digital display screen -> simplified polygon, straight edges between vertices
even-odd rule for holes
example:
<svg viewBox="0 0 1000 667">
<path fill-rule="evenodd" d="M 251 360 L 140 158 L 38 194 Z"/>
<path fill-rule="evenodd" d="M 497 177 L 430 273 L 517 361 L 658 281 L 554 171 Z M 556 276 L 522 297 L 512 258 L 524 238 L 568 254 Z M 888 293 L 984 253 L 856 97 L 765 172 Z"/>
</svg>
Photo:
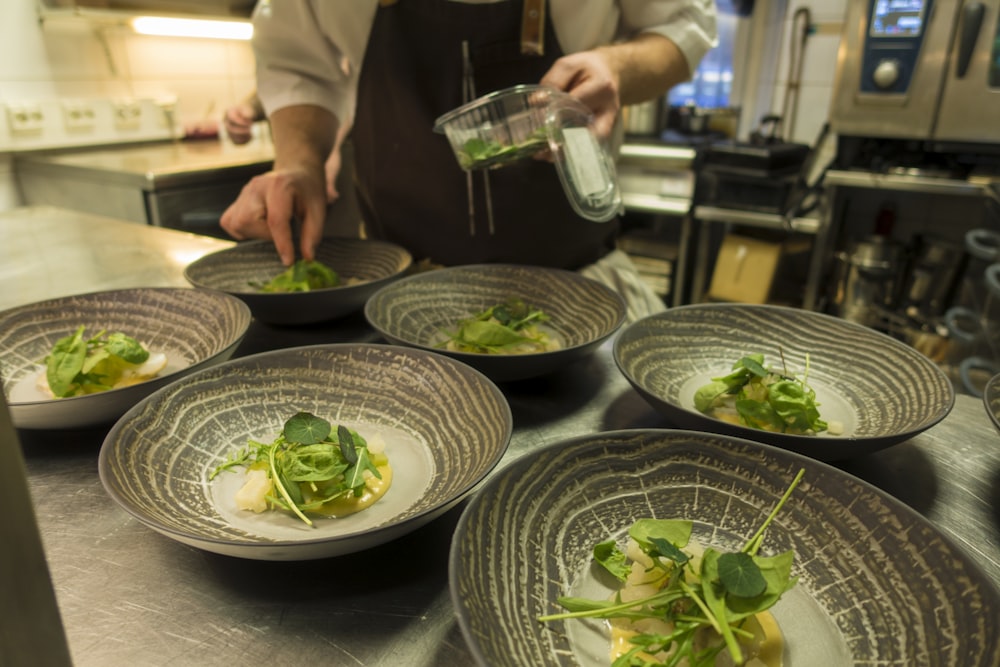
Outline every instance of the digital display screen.
<svg viewBox="0 0 1000 667">
<path fill-rule="evenodd" d="M 870 31 L 872 37 L 918 37 L 922 32 L 925 9 L 930 0 L 876 0 L 873 9 Z"/>
</svg>

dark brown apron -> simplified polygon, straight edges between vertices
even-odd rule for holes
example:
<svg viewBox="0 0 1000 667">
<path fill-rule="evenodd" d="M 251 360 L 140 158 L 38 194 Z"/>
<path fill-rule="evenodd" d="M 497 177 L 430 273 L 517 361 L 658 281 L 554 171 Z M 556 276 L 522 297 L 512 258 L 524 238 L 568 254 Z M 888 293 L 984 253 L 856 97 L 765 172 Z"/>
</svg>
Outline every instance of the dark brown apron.
<svg viewBox="0 0 1000 667">
<path fill-rule="evenodd" d="M 369 236 L 404 245 L 417 258 L 448 265 L 490 262 L 511 262 L 574 269 L 593 262 L 612 249 L 618 223 L 594 223 L 578 216 L 567 201 L 553 164 L 531 159 L 488 172 L 488 193 L 483 173 L 473 173 L 471 207 L 466 173 L 460 169 L 445 136 L 432 131 L 436 117 L 463 104 L 463 41 L 467 41 L 477 95 L 524 83 L 537 83 L 561 52 L 549 18 L 545 17 L 544 55 L 521 55 L 521 1 L 471 4 L 446 0 L 400 0 L 377 11 L 360 76 L 356 118 L 352 134 L 355 153 L 359 201 Z M 492 204 L 492 233 L 486 212 Z M 470 225 L 470 207 L 476 221 Z"/>
</svg>

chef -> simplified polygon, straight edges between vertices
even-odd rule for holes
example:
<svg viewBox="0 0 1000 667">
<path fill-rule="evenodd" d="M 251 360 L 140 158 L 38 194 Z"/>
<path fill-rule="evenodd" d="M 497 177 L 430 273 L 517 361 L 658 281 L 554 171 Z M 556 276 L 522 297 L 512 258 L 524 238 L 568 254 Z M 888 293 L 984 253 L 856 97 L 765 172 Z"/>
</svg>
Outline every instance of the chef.
<svg viewBox="0 0 1000 667">
<path fill-rule="evenodd" d="M 716 38 L 714 1 L 710 0 L 283 0 L 259 3 L 253 17 L 258 93 L 270 122 L 275 148 L 274 170 L 253 179 L 221 218 L 222 227 L 236 239 L 271 238 L 286 265 L 299 253 L 309 259 L 322 236 L 327 201 L 324 168 L 342 119 L 354 118 L 351 137 L 354 148 L 357 192 L 367 235 L 400 244 L 418 259 L 444 265 L 492 262 L 513 262 L 582 270 L 624 292 L 632 314 L 664 305 L 651 291 L 645 294 L 628 259 L 614 247 L 618 223 L 592 223 L 573 212 L 550 161 L 529 159 L 499 169 L 469 174 L 460 169 L 445 137 L 433 131 L 434 119 L 480 95 L 522 83 L 542 83 L 570 93 L 594 111 L 593 130 L 611 146 L 620 130 L 620 107 L 661 96 L 674 85 L 688 79 Z M 290 220 L 299 220 L 297 249 Z"/>
</svg>

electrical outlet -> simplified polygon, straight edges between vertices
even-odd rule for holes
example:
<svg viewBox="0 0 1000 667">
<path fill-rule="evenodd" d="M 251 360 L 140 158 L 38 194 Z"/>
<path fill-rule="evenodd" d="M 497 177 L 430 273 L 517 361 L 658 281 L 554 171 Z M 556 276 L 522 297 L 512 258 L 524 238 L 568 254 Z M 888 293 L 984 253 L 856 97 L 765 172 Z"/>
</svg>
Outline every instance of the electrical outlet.
<svg viewBox="0 0 1000 667">
<path fill-rule="evenodd" d="M 140 103 L 135 101 L 123 101 L 114 103 L 113 108 L 113 116 L 116 129 L 136 129 L 140 127 L 142 118 L 142 109 Z"/>
<path fill-rule="evenodd" d="M 63 117 L 65 128 L 70 131 L 90 130 L 94 128 L 96 123 L 96 113 L 93 105 L 86 102 L 79 102 L 67 101 L 62 104 Z"/>
<path fill-rule="evenodd" d="M 8 126 L 12 135 L 32 135 L 39 134 L 44 130 L 45 117 L 41 105 L 32 103 L 16 103 L 7 105 Z"/>
</svg>

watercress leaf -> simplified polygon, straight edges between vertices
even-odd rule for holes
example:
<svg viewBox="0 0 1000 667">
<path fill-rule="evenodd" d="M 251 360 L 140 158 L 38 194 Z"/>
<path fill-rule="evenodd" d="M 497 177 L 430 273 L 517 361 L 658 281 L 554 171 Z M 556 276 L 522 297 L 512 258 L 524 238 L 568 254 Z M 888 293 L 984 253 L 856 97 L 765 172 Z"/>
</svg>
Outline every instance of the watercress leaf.
<svg viewBox="0 0 1000 667">
<path fill-rule="evenodd" d="M 768 428 L 779 431 L 784 431 L 784 423 L 781 418 L 774 410 L 769 403 L 751 399 L 737 399 L 735 402 L 735 408 L 742 419 L 750 426 L 761 429 Z"/>
<path fill-rule="evenodd" d="M 328 480 L 342 475 L 349 465 L 342 458 L 338 447 L 331 443 L 323 442 L 310 445 L 301 445 L 285 451 L 282 460 L 283 464 L 282 471 L 286 478 L 296 482 L 314 482 Z"/>
<path fill-rule="evenodd" d="M 764 358 L 762 354 L 751 354 L 743 357 L 738 363 L 753 375 L 763 378 L 768 376 L 769 372 L 763 365 Z"/>
<path fill-rule="evenodd" d="M 573 612 L 590 611 L 603 610 L 616 604 L 611 600 L 603 600 L 572 597 L 558 597 L 558 603 L 568 611 Z"/>
<path fill-rule="evenodd" d="M 625 553 L 618 548 L 615 540 L 611 539 L 599 543 L 594 546 L 593 551 L 594 558 L 596 562 L 622 582 L 626 580 L 631 570 L 630 566 L 626 562 L 627 559 Z"/>
<path fill-rule="evenodd" d="M 350 464 L 355 465 L 358 461 L 358 454 L 353 434 L 348 428 L 343 425 L 338 425 L 337 433 L 339 448 L 344 459 Z"/>
<path fill-rule="evenodd" d="M 767 584 L 759 568 L 750 555 L 740 552 L 724 553 L 719 556 L 717 565 L 720 580 L 728 594 L 743 598 L 751 598 L 759 595 L 765 591 Z"/>
<path fill-rule="evenodd" d="M 825 429 L 825 423 L 821 422 L 814 392 L 803 384 L 795 380 L 782 380 L 770 385 L 768 400 L 774 410 L 790 428 L 801 432 L 810 429 L 818 431 Z M 818 428 L 822 423 L 824 428 Z"/>
<path fill-rule="evenodd" d="M 681 549 L 688 544 L 690 540 L 692 525 L 691 521 L 676 519 L 659 519 L 643 518 L 633 523 L 629 530 L 629 536 L 638 542 L 640 546 L 647 550 L 652 546 L 652 539 L 659 539 L 664 540 Z"/>
<path fill-rule="evenodd" d="M 667 540 L 657 537 L 651 537 L 650 541 L 654 549 L 649 552 L 651 556 L 661 556 L 679 564 L 683 564 L 689 561 L 690 557 L 670 542 Z"/>
<path fill-rule="evenodd" d="M 324 441 L 330 434 L 332 427 L 329 422 L 308 412 L 300 412 L 288 419 L 284 425 L 282 433 L 287 441 L 307 445 L 313 444 Z"/>
<path fill-rule="evenodd" d="M 140 364 L 146 361 L 149 357 L 149 351 L 145 348 L 135 339 L 121 332 L 113 332 L 108 334 L 103 348 L 109 353 L 118 357 L 131 364 Z"/>
<path fill-rule="evenodd" d="M 345 484 L 354 490 L 354 496 L 359 497 L 363 494 L 366 487 L 364 473 L 366 471 L 372 472 L 377 478 L 381 478 L 380 472 L 371 464 L 369 454 L 366 447 L 359 447 L 357 450 L 357 462 L 345 472 Z"/>
</svg>

